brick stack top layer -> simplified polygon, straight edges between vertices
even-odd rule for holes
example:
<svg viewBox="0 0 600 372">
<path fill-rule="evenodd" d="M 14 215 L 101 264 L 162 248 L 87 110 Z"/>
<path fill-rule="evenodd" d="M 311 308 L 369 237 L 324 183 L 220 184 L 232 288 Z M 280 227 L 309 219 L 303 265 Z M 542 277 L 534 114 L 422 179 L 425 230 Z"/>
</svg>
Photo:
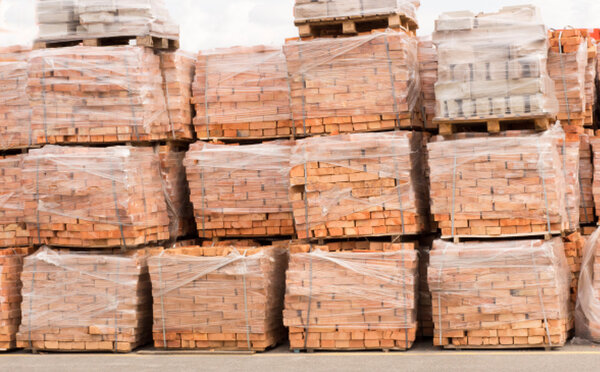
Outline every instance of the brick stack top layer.
<svg viewBox="0 0 600 372">
<path fill-rule="evenodd" d="M 428 272 L 428 280 L 433 299 L 449 311 L 435 314 L 436 330 L 443 337 L 451 337 L 451 331 L 467 331 L 485 329 L 501 329 L 519 321 L 570 319 L 569 298 L 571 275 L 566 259 L 561 238 L 557 238 L 549 241 L 530 240 L 479 242 L 457 244 L 436 240 L 430 255 L 430 264 Z M 441 324 L 437 315 L 442 319 Z"/>
<path fill-rule="evenodd" d="M 33 141 L 38 144 L 64 142 L 71 143 L 152 141 L 174 139 L 190 138 L 191 128 L 174 130 L 169 120 L 160 65 L 160 58 L 147 48 L 125 46 L 99 48 L 78 46 L 69 48 L 43 49 L 32 52 L 28 64 L 29 76 L 27 90 L 32 112 Z"/>
<path fill-rule="evenodd" d="M 179 38 L 179 27 L 171 19 L 163 0 L 130 0 L 110 1 L 88 0 L 37 0 L 37 17 L 39 24 L 39 39 L 51 41 L 114 37 L 121 36 L 143 36 L 150 35 L 158 37 Z"/>
<path fill-rule="evenodd" d="M 0 247 L 17 247 L 26 246 L 30 244 L 29 234 L 25 226 L 25 202 L 23 198 L 22 183 L 22 173 L 23 159 L 24 155 L 14 155 L 0 156 Z"/>
<path fill-rule="evenodd" d="M 554 85 L 547 72 L 547 60 L 548 38 L 545 26 L 537 8 L 532 6 L 503 7 L 499 12 L 475 15 L 468 11 L 444 13 L 436 21 L 436 31 L 433 35 L 433 41 L 437 45 L 439 62 L 439 78 L 436 84 L 437 114 L 438 119 L 526 116 L 556 114 L 558 110 Z"/>
<path fill-rule="evenodd" d="M 23 189 L 26 201 L 26 219 L 32 233 L 43 240 L 49 239 L 48 244 L 72 246 L 94 246 L 95 240 L 103 240 L 106 246 L 120 246 L 123 239 L 135 239 L 137 244 L 144 244 L 153 241 L 168 239 L 169 218 L 164 187 L 161 177 L 158 154 L 151 148 L 121 146 L 104 148 L 46 146 L 38 150 L 31 150 L 24 160 L 23 173 Z M 79 244 L 69 240 L 70 234 L 81 234 Z M 45 236 L 44 231 L 54 231 L 56 235 Z"/>
<path fill-rule="evenodd" d="M 295 0 L 294 13 L 296 23 L 301 23 L 323 19 L 366 16 L 371 16 L 385 14 L 400 14 L 405 16 L 416 22 L 417 19 L 416 14 L 421 2 L 417 0 Z"/>
<path fill-rule="evenodd" d="M 405 33 L 389 30 L 351 38 L 319 39 L 308 41 L 292 41 L 284 46 L 291 86 L 293 120 L 306 128 L 306 133 L 331 133 L 327 128 L 328 122 L 319 122 L 326 118 L 338 118 L 343 121 L 333 121 L 332 123 L 344 124 L 343 118 L 350 118 L 354 121 L 368 122 L 382 120 L 401 120 L 413 111 L 420 97 L 420 83 L 418 71 L 418 43 L 415 37 L 410 36 Z M 326 127 L 320 131 L 318 124 Z M 369 119 L 375 115 L 377 119 Z"/>
<path fill-rule="evenodd" d="M 2 134 L 0 137 L 0 150 L 4 150 L 29 147 L 33 142 L 30 124 L 30 110 L 26 92 L 27 84 L 27 61 L 30 50 L 26 47 L 12 47 L 0 48 L 0 130 Z"/>
<path fill-rule="evenodd" d="M 438 61 L 437 50 L 430 37 L 420 37 L 418 54 L 421 86 L 423 97 L 423 104 L 425 111 L 425 127 L 429 129 L 436 129 L 432 121 L 435 116 L 435 107 L 436 103 L 435 92 L 435 84 L 438 79 Z"/>
<path fill-rule="evenodd" d="M 587 240 L 583 252 L 584 252 L 578 286 L 577 301 L 575 315 L 577 336 L 596 342 L 600 342 L 600 229 L 597 229 Z"/>
</svg>

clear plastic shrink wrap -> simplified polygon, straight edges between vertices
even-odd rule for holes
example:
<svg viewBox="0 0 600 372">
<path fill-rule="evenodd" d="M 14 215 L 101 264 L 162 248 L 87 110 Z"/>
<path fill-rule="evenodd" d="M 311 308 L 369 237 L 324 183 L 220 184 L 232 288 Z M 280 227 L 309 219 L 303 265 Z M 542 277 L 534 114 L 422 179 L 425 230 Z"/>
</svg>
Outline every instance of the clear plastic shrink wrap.
<svg viewBox="0 0 600 372">
<path fill-rule="evenodd" d="M 386 244 L 382 247 L 376 247 L 381 243 L 355 242 L 355 247 L 349 246 L 354 242 L 348 242 L 338 246 L 324 246 L 292 245 L 289 268 L 287 272 L 284 318 L 284 323 L 289 329 L 290 349 L 343 349 L 396 349 L 405 350 L 411 347 L 416 337 L 417 321 L 418 254 L 413 243 Z M 382 248 L 381 252 L 372 250 Z"/>
<path fill-rule="evenodd" d="M 23 159 L 24 155 L 19 154 L 17 155 L 10 155 L 0 156 L 0 247 L 4 248 L 9 247 L 16 247 L 27 246 L 31 244 L 30 235 L 25 223 L 25 219 L 26 213 L 24 195 L 22 186 L 22 175 Z"/>
<path fill-rule="evenodd" d="M 151 285 L 146 262 L 146 251 L 141 251 L 123 256 L 70 252 L 61 252 L 42 247 L 39 251 L 25 259 L 21 280 L 23 284 L 22 320 L 17 337 L 17 347 L 38 350 L 77 351 L 104 351 L 129 352 L 139 346 L 145 345 L 151 338 L 152 308 Z"/>
<path fill-rule="evenodd" d="M 181 51 L 174 52 L 162 52 L 160 55 L 160 64 L 163 77 L 164 91 L 166 102 L 167 112 L 170 125 L 171 136 L 167 136 L 167 138 L 192 140 L 194 137 L 192 122 L 193 117 L 191 100 L 192 94 L 192 84 L 194 76 L 195 64 L 195 57 L 189 53 Z"/>
<path fill-rule="evenodd" d="M 588 238 L 584 248 L 584 253 L 579 280 L 579 284 L 577 296 L 577 302 L 575 314 L 576 328 L 576 333 L 577 337 L 596 343 L 600 342 L 600 229 L 598 229 Z"/>
<path fill-rule="evenodd" d="M 286 336 L 282 321 L 283 300 L 285 291 L 285 272 L 288 262 L 288 253 L 285 247 L 237 247 L 185 247 L 166 251 L 149 259 L 150 274 L 152 281 L 154 304 L 154 343 L 157 348 L 182 349 L 249 350 L 262 351 L 279 343 Z"/>
<path fill-rule="evenodd" d="M 22 288 L 20 276 L 23 268 L 23 260 L 25 256 L 32 253 L 33 248 L 9 248 L 0 250 L 0 307 L 2 310 L 0 313 L 0 350 L 4 351 L 16 348 L 16 334 L 21 321 L 21 288 Z"/>
<path fill-rule="evenodd" d="M 597 42 L 592 38 L 588 36 L 588 59 L 586 69 L 586 77 L 585 90 L 586 102 L 585 119 L 584 123 L 585 127 L 592 127 L 594 123 L 594 118 L 596 106 L 597 92 L 597 86 L 596 82 L 598 70 L 596 65 L 597 57 Z"/>
<path fill-rule="evenodd" d="M 295 0 L 294 13 L 296 24 L 327 19 L 351 18 L 375 16 L 386 14 L 400 14 L 408 18 L 415 24 L 417 19 L 416 14 L 420 4 L 420 0 Z"/>
<path fill-rule="evenodd" d="M 77 47 L 37 50 L 31 53 L 28 64 L 29 76 L 27 86 L 28 97 L 32 112 L 31 122 L 34 144 L 142 142 L 175 139 L 192 139 L 191 123 L 175 120 L 171 121 L 165 97 L 160 58 L 147 48 L 125 46 L 100 48 L 77 46 Z"/>
<path fill-rule="evenodd" d="M 431 211 L 445 237 L 460 236 L 471 236 L 484 237 L 506 235 L 556 234 L 569 229 L 568 205 L 572 205 L 571 212 L 575 214 L 578 204 L 575 186 L 565 181 L 572 170 L 565 171 L 563 164 L 572 157 L 573 152 L 577 155 L 578 148 L 570 150 L 570 146 L 564 147 L 564 133 L 558 124 L 542 134 L 508 132 L 501 136 L 488 135 L 476 135 L 469 138 L 454 140 L 439 140 L 428 144 L 431 196 Z M 560 156 L 566 150 L 567 156 Z M 575 170 L 578 164 L 574 162 Z"/>
<path fill-rule="evenodd" d="M 287 142 L 275 141 L 260 144 L 239 146 L 212 144 L 200 142 L 191 145 L 184 162 L 186 169 L 198 232 L 201 238 L 227 237 L 276 236 L 290 236 L 294 234 L 294 227 L 291 205 L 289 199 L 289 160 L 291 147 Z"/>
<path fill-rule="evenodd" d="M 591 141 L 591 136 L 585 133 L 580 136 L 580 156 L 579 173 L 581 205 L 580 210 L 580 225 L 590 225 L 595 224 L 595 210 L 593 188 L 594 169 L 593 165 Z"/>
<path fill-rule="evenodd" d="M 438 129 L 432 122 L 435 117 L 436 98 L 435 93 L 435 85 L 438 79 L 438 59 L 436 46 L 432 41 L 430 36 L 426 36 L 424 37 L 419 37 L 419 47 L 418 52 L 419 70 L 421 85 L 421 89 L 423 96 L 423 110 L 424 108 L 423 118 L 425 122 L 425 128 L 430 129 Z"/>
<path fill-rule="evenodd" d="M 292 116 L 298 135 L 310 135 L 376 131 L 399 128 L 422 127 L 420 107 L 420 88 L 417 39 L 402 32 L 389 30 L 350 38 L 329 38 L 306 41 L 292 41 L 283 46 L 290 80 Z"/>
<path fill-rule="evenodd" d="M 437 47 L 439 60 L 438 79 L 435 89 L 437 103 L 436 118 L 442 120 L 478 119 L 482 118 L 556 115 L 558 108 L 553 81 L 547 74 L 548 37 L 545 25 L 536 7 L 529 5 L 505 7 L 495 13 L 481 13 L 476 15 L 468 11 L 444 13 L 436 21 L 433 40 Z"/>
<path fill-rule="evenodd" d="M 430 219 L 429 215 L 428 190 L 424 152 L 426 136 L 418 132 L 397 132 L 369 133 L 310 138 L 298 141 L 292 151 L 291 162 L 291 198 L 298 238 L 351 237 L 381 235 L 412 235 L 428 231 Z"/>
<path fill-rule="evenodd" d="M 23 187 L 27 226 L 35 244 L 75 247 L 121 247 L 128 248 L 169 239 L 169 219 L 165 192 L 159 166 L 159 157 L 152 148 L 134 147 L 118 147 L 96 148 L 47 146 L 38 150 L 31 150 L 24 160 L 23 173 Z"/>
<path fill-rule="evenodd" d="M 592 146 L 593 166 L 593 183 L 592 190 L 595 207 L 596 216 L 599 217 L 600 215 L 600 137 L 596 136 L 594 137 L 590 137 L 590 142 Z"/>
<path fill-rule="evenodd" d="M 263 138 L 290 137 L 292 133 L 290 98 L 290 86 L 285 57 L 281 47 L 255 46 L 253 47 L 238 47 L 200 52 L 197 59 L 195 79 L 193 86 L 193 102 L 197 111 L 194 123 L 198 138 L 204 139 L 217 138 Z"/>
<path fill-rule="evenodd" d="M 572 327 L 572 319 L 569 302 L 570 273 L 566 261 L 562 242 L 560 237 L 549 241 L 533 240 L 522 240 L 484 243 L 480 242 L 454 244 L 438 240 L 431 251 L 428 277 L 433 303 L 433 318 L 435 325 L 434 344 L 439 346 L 470 347 L 495 346 L 500 347 L 552 347 L 563 346 Z"/>
<path fill-rule="evenodd" d="M 149 36 L 177 39 L 179 38 L 179 27 L 171 18 L 163 0 L 41 0 L 36 0 L 36 11 L 39 28 L 39 41 L 62 41 L 114 37 Z"/>
</svg>

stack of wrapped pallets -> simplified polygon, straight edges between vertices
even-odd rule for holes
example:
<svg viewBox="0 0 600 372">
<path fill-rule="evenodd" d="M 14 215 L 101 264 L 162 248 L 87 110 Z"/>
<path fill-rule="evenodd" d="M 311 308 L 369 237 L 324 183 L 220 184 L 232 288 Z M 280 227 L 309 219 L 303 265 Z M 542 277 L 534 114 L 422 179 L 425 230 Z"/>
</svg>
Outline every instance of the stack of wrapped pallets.
<svg viewBox="0 0 600 372">
<path fill-rule="evenodd" d="M 241 247 L 220 246 L 216 247 L 185 247 L 167 250 L 149 259 L 154 301 L 154 342 L 156 347 L 172 349 L 203 349 L 264 351 L 280 342 L 286 336 L 282 321 L 283 300 L 285 289 L 285 272 L 288 262 L 288 249 L 281 247 Z"/>
<path fill-rule="evenodd" d="M 569 290 L 570 276 L 561 239 L 557 238 L 549 241 L 509 241 L 453 244 L 448 242 L 436 241 L 431 252 L 428 276 L 433 302 L 433 318 L 435 325 L 434 344 L 448 348 L 526 347 L 559 347 L 565 345 L 572 320 L 569 309 Z"/>
<path fill-rule="evenodd" d="M 151 335 L 152 300 L 151 287 L 146 260 L 146 252 L 142 251 L 129 255 L 121 256 L 101 254 L 54 251 L 45 247 L 33 255 L 25 258 L 21 280 L 23 284 L 22 320 L 17 337 L 17 347 L 38 350 L 77 351 L 104 351 L 127 352 L 147 343 Z"/>
<path fill-rule="evenodd" d="M 430 37 L 419 37 L 419 44 L 418 54 L 419 66 L 419 70 L 423 100 L 422 104 L 424 112 L 423 117 L 426 129 L 435 129 L 438 127 L 433 122 L 435 115 L 436 100 L 435 93 L 435 85 L 438 79 L 438 58 L 436 48 Z"/>
</svg>

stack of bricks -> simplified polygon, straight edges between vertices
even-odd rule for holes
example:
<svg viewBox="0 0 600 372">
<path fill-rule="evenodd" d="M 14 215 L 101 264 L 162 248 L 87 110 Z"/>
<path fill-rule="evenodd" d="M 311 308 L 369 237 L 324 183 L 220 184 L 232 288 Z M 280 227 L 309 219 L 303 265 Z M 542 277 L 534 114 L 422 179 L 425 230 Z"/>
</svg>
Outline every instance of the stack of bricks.
<svg viewBox="0 0 600 372">
<path fill-rule="evenodd" d="M 592 148 L 590 142 L 590 134 L 585 133 L 580 136 L 580 148 L 579 181 L 581 190 L 580 195 L 580 200 L 581 204 L 580 211 L 580 225 L 583 226 L 595 225 L 594 199 L 593 192 L 593 181 L 594 173 L 592 155 Z"/>
<path fill-rule="evenodd" d="M 549 77 L 547 71 L 547 59 L 548 39 L 545 25 L 536 6 L 523 6 L 505 7 L 495 13 L 483 13 L 476 15 L 468 11 L 447 13 L 442 14 L 436 21 L 433 39 L 438 51 L 438 81 L 435 86 L 436 104 L 436 120 L 454 120 L 546 116 L 555 116 L 558 110 L 553 81 Z"/>
<path fill-rule="evenodd" d="M 596 217 L 600 217 L 600 137 L 591 137 L 590 142 L 592 146 L 593 168 L 593 181 L 592 190 L 595 209 Z"/>
<path fill-rule="evenodd" d="M 585 255 L 582 262 L 581 273 L 578 292 L 577 305 L 575 313 L 576 329 L 576 336 L 596 343 L 600 341 L 600 229 L 598 229 L 588 237 L 585 247 Z"/>
<path fill-rule="evenodd" d="M 212 144 L 199 142 L 191 145 L 184 162 L 186 169 L 198 232 L 201 238 L 290 236 L 294 234 L 294 226 L 291 206 L 289 200 L 289 157 L 291 146 L 285 142 L 274 141 L 262 144 L 239 146 Z"/>
<path fill-rule="evenodd" d="M 21 247 L 31 245 L 30 234 L 25 224 L 26 216 L 25 203 L 22 186 L 22 171 L 23 155 L 12 155 L 0 156 L 0 247 Z"/>
<path fill-rule="evenodd" d="M 169 239 L 169 218 L 159 163 L 159 158 L 152 148 L 133 147 L 129 146 L 101 148 L 47 146 L 38 150 L 31 150 L 24 160 L 22 181 L 24 194 L 27 227 L 35 243 L 63 247 L 84 247 L 88 248 L 117 247 L 129 248 Z"/>
<path fill-rule="evenodd" d="M 165 251 L 161 254 L 150 258 L 149 263 L 154 302 L 154 322 L 153 333 L 155 347 L 169 349 L 245 350 L 262 351 L 275 346 L 285 338 L 282 316 L 284 294 L 285 272 L 288 262 L 287 249 L 274 247 L 246 248 L 223 246 L 209 247 L 184 247 Z"/>
<path fill-rule="evenodd" d="M 507 132 L 505 136 L 479 135 L 457 140 L 441 140 L 429 143 L 429 164 L 431 187 L 431 209 L 444 237 L 498 237 L 504 235 L 518 236 L 552 234 L 559 234 L 569 228 L 565 176 L 561 154 L 562 142 L 564 134 L 558 125 L 543 134 L 529 134 L 517 131 Z"/>
<path fill-rule="evenodd" d="M 14 46 L 8 47 L 0 48 L 0 150 L 21 149 L 29 147 L 32 143 L 32 135 L 30 125 L 30 113 L 29 104 L 26 93 L 27 81 L 27 60 L 30 50 L 27 48 Z"/>
<path fill-rule="evenodd" d="M 558 30 L 550 32 L 550 48 L 548 60 L 548 71 L 555 84 L 556 94 L 559 104 L 558 118 L 561 122 L 566 132 L 577 133 L 583 133 L 586 104 L 586 70 L 588 58 L 587 40 L 580 30 L 572 29 L 570 30 Z"/>
<path fill-rule="evenodd" d="M 588 46 L 588 57 L 585 78 L 585 97 L 586 103 L 584 127 L 589 128 L 594 127 L 594 112 L 596 108 L 597 87 L 596 83 L 597 75 L 597 68 L 596 64 L 597 58 L 597 43 L 589 36 L 587 40 Z"/>
<path fill-rule="evenodd" d="M 565 201 L 567 213 L 567 230 L 571 232 L 576 231 L 579 227 L 581 203 L 581 189 L 579 168 L 580 164 L 581 141 L 580 139 L 581 135 L 576 133 L 566 133 L 563 138 L 559 140 L 559 151 L 563 165 L 562 167 L 565 183 Z"/>
<path fill-rule="evenodd" d="M 219 138 L 230 139 L 291 137 L 293 131 L 291 117 L 289 82 L 285 57 L 281 48 L 258 46 L 253 47 L 239 47 L 199 53 L 197 62 L 192 101 L 196 109 L 194 124 L 198 138 L 203 139 Z"/>
<path fill-rule="evenodd" d="M 290 79 L 292 115 L 298 135 L 314 135 L 377 131 L 423 127 L 420 109 L 420 90 L 417 39 L 402 32 L 389 30 L 350 38 L 329 38 L 306 41 L 290 41 L 284 47 Z"/>
<path fill-rule="evenodd" d="M 169 111 L 166 104 L 159 57 L 147 48 L 126 46 L 97 48 L 80 46 L 68 48 L 43 49 L 32 52 L 29 61 L 27 91 L 32 113 L 31 122 L 34 144 L 107 143 L 144 142 L 174 139 L 192 139 L 190 124 L 182 121 L 169 121 Z"/>
<path fill-rule="evenodd" d="M 423 116 L 426 129 L 438 129 L 433 123 L 435 115 L 436 100 L 435 91 L 435 85 L 438 79 L 438 58 L 436 48 L 430 38 L 421 37 L 419 40 L 419 48 L 418 52 L 420 79 L 421 83 L 421 89 L 423 96 L 423 106 L 424 112 Z"/>
<path fill-rule="evenodd" d="M 585 239 L 579 231 L 576 231 L 564 236 L 563 239 L 564 248 L 567 259 L 567 263 L 571 272 L 570 293 L 571 305 L 575 306 L 577 298 L 578 282 L 580 274 L 583 255 L 583 251 L 585 243 Z"/>
<path fill-rule="evenodd" d="M 21 281 L 20 277 L 23 266 L 23 262 L 24 256 L 31 254 L 32 248 L 8 248 L 0 251 L 0 307 L 2 311 L 0 313 L 0 351 L 13 350 L 16 346 L 16 335 L 18 328 L 21 323 Z"/>
<path fill-rule="evenodd" d="M 73 351 L 104 351 L 129 352 L 149 341 L 151 334 L 152 308 L 151 285 L 146 262 L 146 251 L 122 256 L 54 251 L 44 247 L 33 255 L 25 258 L 21 280 L 23 284 L 22 320 L 17 337 L 17 347 L 36 350 Z"/>
<path fill-rule="evenodd" d="M 431 252 L 428 277 L 433 303 L 433 317 L 435 325 L 434 344 L 448 348 L 514 348 L 560 347 L 564 345 L 572 325 L 569 300 L 570 271 L 566 262 L 562 240 L 557 238 L 549 241 L 539 241 L 535 240 L 453 244 L 448 242 L 436 241 Z"/>
<path fill-rule="evenodd" d="M 424 141 L 428 137 L 419 132 L 397 132 L 363 133 L 337 136 L 308 138 L 297 142 L 292 154 L 290 178 L 291 182 L 291 198 L 297 232 L 299 239 L 355 237 L 397 235 L 413 235 L 428 231 L 430 222 L 424 154 Z"/>
<path fill-rule="evenodd" d="M 406 350 L 412 347 L 417 332 L 418 258 L 414 243 L 389 243 L 346 242 L 328 244 L 324 246 L 294 245 L 290 247 L 290 266 L 287 273 L 284 318 L 284 323 L 289 329 L 290 348 L 294 350 L 364 350 L 368 349 L 391 350 Z"/>
</svg>

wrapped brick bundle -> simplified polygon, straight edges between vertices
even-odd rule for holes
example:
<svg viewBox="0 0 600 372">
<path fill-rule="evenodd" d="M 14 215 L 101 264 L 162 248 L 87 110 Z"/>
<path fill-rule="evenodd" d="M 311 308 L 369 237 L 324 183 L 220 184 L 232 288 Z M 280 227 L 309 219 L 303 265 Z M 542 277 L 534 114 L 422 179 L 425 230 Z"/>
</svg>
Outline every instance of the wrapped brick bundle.
<svg viewBox="0 0 600 372">
<path fill-rule="evenodd" d="M 50 143 L 102 143 L 143 142 L 173 139 L 191 139 L 190 122 L 170 121 L 166 103 L 160 66 L 160 58 L 147 48 L 126 46 L 125 47 L 80 47 L 37 50 L 31 53 L 28 65 L 29 76 L 27 90 L 32 112 L 32 126 L 34 142 L 39 144 Z"/>
<path fill-rule="evenodd" d="M 280 47 L 254 46 L 256 47 L 237 47 L 200 53 L 197 60 L 195 80 L 193 86 L 193 100 L 196 110 L 194 124 L 198 138 L 204 139 L 217 138 L 263 138 L 292 137 L 292 128 L 290 102 L 290 88 L 285 57 Z"/>
<path fill-rule="evenodd" d="M 147 343 L 151 336 L 152 308 L 151 287 L 145 252 L 137 252 L 123 256 L 70 252 L 60 252 L 44 247 L 33 255 L 25 258 L 21 279 L 23 286 L 22 320 L 17 337 L 17 347 L 36 350 L 77 351 L 105 351 L 128 352 Z"/>
<path fill-rule="evenodd" d="M 447 347 L 468 348 L 495 347 L 499 348 L 530 347 L 559 347 L 565 345 L 572 322 L 569 301 L 570 272 L 567 264 L 561 238 L 548 241 L 524 240 L 498 242 L 454 244 L 437 240 L 431 252 L 428 279 L 433 301 L 433 318 L 435 326 L 434 345 Z"/>
<path fill-rule="evenodd" d="M 155 346 L 159 348 L 178 349 L 246 350 L 263 351 L 278 344 L 286 336 L 282 321 L 285 274 L 288 258 L 287 249 L 280 247 L 243 248 L 227 247 L 185 247 L 166 251 L 149 259 L 154 301 L 154 325 L 153 330 Z"/>
<path fill-rule="evenodd" d="M 165 52 L 160 54 L 160 60 L 163 77 L 164 87 L 164 91 L 171 133 L 170 139 L 186 139 L 190 140 L 194 138 L 192 123 L 192 107 L 191 103 L 192 89 L 192 83 L 194 75 L 195 58 L 187 53 L 179 51 L 175 52 Z"/>
<path fill-rule="evenodd" d="M 37 15 L 39 26 L 39 40 L 48 41 L 62 41 L 98 38 L 144 36 L 160 37 L 174 39 L 179 39 L 179 27 L 171 19 L 163 0 L 121 0 L 117 1 L 95 0 L 37 0 Z"/>
<path fill-rule="evenodd" d="M 11 47 L 0 48 L 0 150 L 21 149 L 31 146 L 33 142 L 31 129 L 30 112 L 29 104 L 26 93 L 27 83 L 27 60 L 30 50 L 24 47 L 15 46 Z"/>
<path fill-rule="evenodd" d="M 570 287 L 571 291 L 570 293 L 571 305 L 575 306 L 578 288 L 578 284 L 583 256 L 583 250 L 586 240 L 579 231 L 563 236 L 563 241 L 565 253 L 567 259 L 567 263 L 571 272 L 571 283 Z"/>
<path fill-rule="evenodd" d="M 417 325 L 417 314 L 416 301 L 418 281 L 418 256 L 413 243 L 386 244 L 381 252 L 364 251 L 361 246 L 349 250 L 333 251 L 327 246 L 317 246 L 301 245 L 292 246 L 286 284 L 284 323 L 289 329 L 290 348 L 297 350 L 307 349 L 342 350 L 365 350 L 369 349 L 404 350 L 411 348 L 416 337 Z"/>
<path fill-rule="evenodd" d="M 306 41 L 292 41 L 284 46 L 290 78 L 292 115 L 298 134 L 307 135 L 331 134 L 387 130 L 397 128 L 422 127 L 419 101 L 420 97 L 420 88 L 417 39 L 403 32 L 389 31 L 349 38 L 321 39 Z"/>
<path fill-rule="evenodd" d="M 580 155 L 581 147 L 580 134 L 572 133 L 566 133 L 563 138 L 559 140 L 559 152 L 561 155 L 562 166 L 565 182 L 565 202 L 567 213 L 567 227 L 568 231 L 575 231 L 579 228 L 581 199 L 581 189 L 579 169 L 580 163 Z"/>
<path fill-rule="evenodd" d="M 158 156 L 152 148 L 132 147 L 118 147 L 96 148 L 47 146 L 38 150 L 31 150 L 24 160 L 23 181 L 27 227 L 35 243 L 63 247 L 84 247 L 88 248 L 115 247 L 129 248 L 169 239 L 169 216 L 167 210 L 166 196 L 161 176 Z"/>
<path fill-rule="evenodd" d="M 423 116 L 425 124 L 425 128 L 430 129 L 436 129 L 437 127 L 432 123 L 435 116 L 435 108 L 436 104 L 435 91 L 435 87 L 438 77 L 438 58 L 436 48 L 432 41 L 430 36 L 419 38 L 419 47 L 418 54 L 421 89 L 423 96 L 423 104 L 424 112 Z"/>
<path fill-rule="evenodd" d="M 417 19 L 416 14 L 420 4 L 420 0 L 295 0 L 294 11 L 294 15 L 296 24 L 300 24 L 312 21 L 319 21 L 327 19 L 352 18 L 375 16 L 386 14 L 399 14 L 410 19 L 415 25 Z"/>
<path fill-rule="evenodd" d="M 572 184 L 568 189 L 565 180 L 568 173 L 563 168 L 563 162 L 571 156 L 562 157 L 564 134 L 558 124 L 550 130 L 541 134 L 531 134 L 518 131 L 508 132 L 503 136 L 480 135 L 458 140 L 442 140 L 428 144 L 431 188 L 431 209 L 444 237 L 485 237 L 505 235 L 519 236 L 526 235 L 558 234 L 569 228 L 567 205 L 576 206 L 569 211 L 575 213 L 577 204 L 570 203 L 567 190 L 576 191 Z"/>
<path fill-rule="evenodd" d="M 18 247 L 27 246 L 31 244 L 30 234 L 25 224 L 25 204 L 22 186 L 22 177 L 23 155 L 8 155 L 4 156 L 0 156 L 0 247 L 4 248 L 9 247 Z"/>
<path fill-rule="evenodd" d="M 600 342 L 600 228 L 587 238 L 584 249 L 584 255 L 582 263 L 577 296 L 577 302 L 575 314 L 576 328 L 576 336 L 596 343 Z"/>
<path fill-rule="evenodd" d="M 590 135 L 585 133 L 580 136 L 580 161 L 579 165 L 580 199 L 581 204 L 580 211 L 580 225 L 588 225 L 595 224 L 594 200 L 593 191 L 593 181 L 594 173 L 592 155 L 592 148 L 590 142 Z"/>
<path fill-rule="evenodd" d="M 436 120 L 453 120 L 547 116 L 555 116 L 558 110 L 553 81 L 549 77 L 547 71 L 547 58 L 548 40 L 546 28 L 536 7 L 528 5 L 505 7 L 495 13 L 483 13 L 476 15 L 468 11 L 444 13 L 436 21 L 433 39 L 438 51 L 438 81 L 435 86 L 436 104 Z"/>
<path fill-rule="evenodd" d="M 593 166 L 593 173 L 594 171 L 593 179 L 593 183 L 592 190 L 596 216 L 600 218 L 600 137 L 596 136 L 594 137 L 590 137 L 590 142 L 592 146 Z"/>
<path fill-rule="evenodd" d="M 291 197 L 297 233 L 300 239 L 314 238 L 401 235 L 412 235 L 428 231 L 429 225 L 429 208 L 423 146 L 426 136 L 418 132 L 396 132 L 368 133 L 310 138 L 296 142 L 291 159 Z"/>
<path fill-rule="evenodd" d="M 0 305 L 1 309 L 0 314 L 0 350 L 4 351 L 16 348 L 16 335 L 18 328 L 21 323 L 21 288 L 22 288 L 20 276 L 23 268 L 23 262 L 24 256 L 32 253 L 32 248 L 9 248 L 0 250 Z"/>
<path fill-rule="evenodd" d="M 597 87 L 596 83 L 597 75 L 597 68 L 596 64 L 597 56 L 597 43 L 590 37 L 588 37 L 588 59 L 586 68 L 585 83 L 585 97 L 586 105 L 584 126 L 589 128 L 593 127 L 594 121 L 594 112 L 596 108 Z"/>
<path fill-rule="evenodd" d="M 244 237 L 289 236 L 295 234 L 291 206 L 289 200 L 289 158 L 291 146 L 285 142 L 275 142 L 242 146 L 222 145 L 199 142 L 191 145 L 184 162 L 186 169 L 198 232 L 202 238 L 226 237 Z"/>
</svg>

